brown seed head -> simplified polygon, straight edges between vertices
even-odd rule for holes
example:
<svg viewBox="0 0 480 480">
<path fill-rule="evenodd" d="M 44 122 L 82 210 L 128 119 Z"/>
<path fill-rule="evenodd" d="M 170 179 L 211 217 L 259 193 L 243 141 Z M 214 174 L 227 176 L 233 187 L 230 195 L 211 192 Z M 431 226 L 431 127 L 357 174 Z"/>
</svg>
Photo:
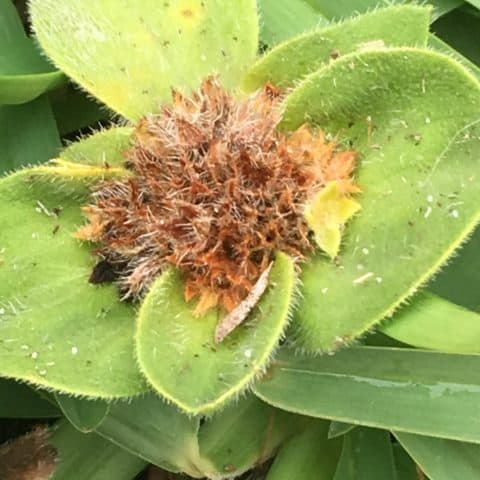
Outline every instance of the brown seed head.
<svg viewBox="0 0 480 480">
<path fill-rule="evenodd" d="M 177 92 L 173 92 L 173 104 L 163 106 L 159 114 L 145 116 L 137 125 L 132 148 L 126 153 L 127 163 L 135 175 L 127 179 L 103 182 L 94 193 L 94 202 L 83 209 L 90 223 L 77 232 L 77 238 L 99 242 L 97 253 L 114 271 L 124 297 L 134 298 L 145 292 L 155 278 L 169 265 L 177 266 L 185 274 L 185 300 L 199 297 L 195 312 L 199 314 L 220 303 L 229 312 L 243 300 L 272 260 L 275 251 L 280 250 L 300 261 L 313 251 L 314 247 L 303 213 L 306 201 L 330 181 L 337 180 L 347 194 L 357 190 L 351 179 L 356 157 L 355 152 L 337 152 L 335 143 L 327 141 L 321 131 L 313 133 L 306 125 L 287 135 L 276 130 L 281 117 L 279 90 L 269 84 L 246 100 L 237 101 L 223 89 L 214 77 L 204 81 L 199 91 L 188 98 Z"/>
</svg>

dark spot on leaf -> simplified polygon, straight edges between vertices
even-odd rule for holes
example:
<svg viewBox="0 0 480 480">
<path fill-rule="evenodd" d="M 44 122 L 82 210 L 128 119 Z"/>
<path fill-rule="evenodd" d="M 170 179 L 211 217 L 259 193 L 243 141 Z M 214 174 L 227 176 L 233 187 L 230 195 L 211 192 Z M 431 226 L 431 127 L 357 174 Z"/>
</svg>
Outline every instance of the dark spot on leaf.
<svg viewBox="0 0 480 480">
<path fill-rule="evenodd" d="M 182 16 L 187 17 L 193 17 L 193 13 L 192 10 L 188 9 L 185 9 L 181 11 Z"/>
<path fill-rule="evenodd" d="M 52 235 L 53 234 L 55 235 L 58 231 L 60 227 L 60 225 L 58 224 L 56 224 L 53 229 L 52 231 Z"/>
</svg>

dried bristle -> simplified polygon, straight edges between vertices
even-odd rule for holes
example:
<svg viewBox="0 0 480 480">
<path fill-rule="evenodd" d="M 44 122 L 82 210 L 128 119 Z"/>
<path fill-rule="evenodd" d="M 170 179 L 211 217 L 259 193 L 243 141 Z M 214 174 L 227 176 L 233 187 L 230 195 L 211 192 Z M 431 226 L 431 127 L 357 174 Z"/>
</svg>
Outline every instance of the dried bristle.
<svg viewBox="0 0 480 480">
<path fill-rule="evenodd" d="M 57 460 L 57 452 L 54 446 L 49 443 L 49 436 L 47 427 L 37 427 L 35 430 L 6 444 L 0 446 L 0 479 L 5 480 L 47 480 L 51 478 L 56 468 Z"/>
<path fill-rule="evenodd" d="M 220 303 L 229 312 L 244 299 L 273 259 L 275 251 L 282 251 L 301 261 L 315 249 L 303 212 L 308 199 L 331 181 L 338 181 L 346 195 L 357 190 L 351 179 L 357 153 L 351 151 L 337 152 L 335 143 L 327 141 L 321 131 L 312 132 L 306 125 L 287 135 L 276 130 L 281 117 L 281 93 L 270 84 L 246 99 L 237 101 L 223 89 L 215 78 L 207 78 L 198 92 L 187 98 L 174 91 L 172 105 L 164 105 L 159 114 L 145 116 L 137 125 L 132 148 L 126 153 L 128 166 L 135 173 L 131 178 L 101 183 L 94 193 L 94 202 L 83 209 L 90 223 L 77 232 L 77 238 L 99 242 L 97 255 L 113 267 L 124 298 L 135 298 L 143 294 L 158 275 L 169 265 L 176 265 L 185 275 L 185 299 L 200 298 L 195 312 L 199 314 Z"/>
</svg>

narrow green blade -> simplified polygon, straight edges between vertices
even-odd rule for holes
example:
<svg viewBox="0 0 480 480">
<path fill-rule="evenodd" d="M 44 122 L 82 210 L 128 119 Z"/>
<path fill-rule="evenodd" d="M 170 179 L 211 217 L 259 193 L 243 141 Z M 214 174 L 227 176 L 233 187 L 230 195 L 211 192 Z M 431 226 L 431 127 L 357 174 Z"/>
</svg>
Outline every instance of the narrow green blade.
<svg viewBox="0 0 480 480">
<path fill-rule="evenodd" d="M 273 364 L 266 378 L 254 386 L 255 393 L 263 400 L 277 407 L 300 414 L 375 427 L 480 443 L 480 405 L 478 398 L 480 391 L 480 356 L 440 353 L 406 349 L 363 347 L 353 347 L 333 355 L 314 358 L 299 356 L 285 349 Z"/>
<path fill-rule="evenodd" d="M 94 434 L 82 434 L 66 422 L 62 422 L 52 431 L 51 442 L 58 452 L 58 465 L 51 480 L 131 480 L 147 466 L 146 462 L 139 458 Z"/>
<path fill-rule="evenodd" d="M 379 0 L 338 0 L 334 1 L 328 0 L 307 0 L 316 10 L 327 18 L 332 19 L 341 19 L 359 13 L 363 13 L 386 4 L 404 4 L 406 0 L 390 0 L 386 3 Z M 428 3 L 434 6 L 434 19 L 439 17 L 463 4 L 463 0 L 432 0 Z M 413 1 L 408 1 L 408 3 L 416 3 Z"/>
<path fill-rule="evenodd" d="M 477 313 L 480 313 L 480 297 L 479 293 L 480 277 L 480 270 L 478 267 L 480 264 L 480 229 L 478 226 L 475 232 L 459 253 L 439 274 L 429 286 L 431 291 L 440 296 Z"/>
<path fill-rule="evenodd" d="M 341 441 L 337 440 L 330 440 L 327 438 L 328 422 L 316 420 L 312 422 L 303 433 L 295 436 L 281 448 L 265 480 L 289 480 L 297 478 L 304 480 L 331 480 L 335 472 L 341 449 Z"/>
<path fill-rule="evenodd" d="M 147 113 L 158 111 L 161 102 L 170 100 L 172 87 L 182 90 L 196 89 L 205 77 L 219 73 L 222 83 L 229 88 L 235 87 L 246 67 L 255 57 L 258 41 L 258 23 L 255 0 L 238 0 L 226 3 L 221 0 L 184 0 L 173 2 L 159 2 L 155 0 L 124 0 L 120 9 L 116 0 L 99 0 L 86 2 L 82 0 L 31 0 L 30 5 L 33 26 L 41 46 L 61 70 L 115 111 L 132 120 L 136 120 Z"/>
<path fill-rule="evenodd" d="M 330 439 L 345 435 L 345 434 L 349 432 L 357 426 L 352 424 L 341 422 L 335 421 L 331 421 L 330 424 L 328 432 L 328 438 Z"/>
<path fill-rule="evenodd" d="M 480 466 L 480 446 L 473 444 L 444 439 L 427 437 L 411 434 L 398 432 L 394 432 L 395 436 L 401 444 L 408 452 L 431 480 L 451 480 L 457 478 L 463 480 L 476 480 L 479 478 Z"/>
<path fill-rule="evenodd" d="M 199 461 L 197 435 L 199 420 L 182 414 L 173 406 L 167 404 L 155 394 L 150 393 L 146 395 L 129 401 L 120 401 L 112 404 L 109 412 L 105 419 L 97 428 L 97 433 L 116 444 L 151 463 L 173 472 L 184 472 L 195 477 L 202 476 L 198 465 Z"/>
<path fill-rule="evenodd" d="M 323 130 L 349 143 L 361 156 L 357 180 L 363 191 L 359 198 L 363 209 L 348 225 L 338 261 L 334 263 L 319 255 L 303 268 L 303 300 L 296 314 L 296 325 L 299 345 L 313 351 L 333 350 L 368 330 L 384 317 L 392 315 L 398 306 L 427 281 L 468 237 L 480 219 L 480 192 L 474 180 L 480 169 L 480 158 L 476 153 L 480 147 L 480 83 L 461 66 L 448 57 L 435 52 L 408 48 L 394 48 L 347 55 L 308 77 L 287 99 L 283 127 L 290 131 L 307 121 L 320 125 Z"/>
<path fill-rule="evenodd" d="M 0 418 L 50 418 L 60 416 L 60 412 L 54 405 L 43 398 L 31 388 L 14 380 L 0 379 Z"/>
<path fill-rule="evenodd" d="M 342 452 L 335 476 L 332 478 L 335 480 L 395 480 L 395 469 L 393 452 L 389 432 L 385 431 L 360 427 L 346 434 L 344 438 Z"/>
<path fill-rule="evenodd" d="M 322 16 L 309 4 L 307 0 L 259 0 L 260 40 L 264 46 L 270 48 L 277 44 L 305 31 L 309 31 L 328 24 L 328 21 Z"/>
<path fill-rule="evenodd" d="M 399 443 L 393 444 L 393 450 L 395 462 L 396 470 L 396 480 L 420 480 L 418 474 L 415 462 L 412 459 Z"/>
<path fill-rule="evenodd" d="M 480 314 L 467 310 L 437 296 L 425 293 L 415 297 L 411 305 L 403 308 L 389 321 L 379 327 L 382 332 L 395 339 L 413 346 L 447 352 L 468 353 L 480 353 Z"/>
<path fill-rule="evenodd" d="M 0 104 L 20 104 L 28 102 L 46 92 L 66 83 L 66 78 L 62 73 L 57 71 L 43 58 L 33 42 L 27 37 L 14 5 L 10 0 L 0 0 Z"/>
<path fill-rule="evenodd" d="M 269 277 L 269 287 L 245 322 L 221 343 L 215 344 L 214 332 L 221 313 L 214 310 L 197 319 L 192 313 L 194 302 L 186 303 L 183 294 L 183 283 L 179 272 L 172 270 L 166 272 L 154 283 L 142 304 L 138 317 L 136 341 L 138 362 L 142 371 L 150 383 L 163 396 L 191 415 L 214 410 L 246 389 L 253 380 L 261 374 L 274 351 L 287 324 L 295 286 L 295 276 L 293 262 L 286 254 L 278 253 Z"/>
<path fill-rule="evenodd" d="M 57 155 L 61 145 L 60 139 L 50 105 L 47 97 L 43 96 L 25 105 L 0 105 L 0 175 L 4 173 L 20 167 L 42 163 Z"/>
<path fill-rule="evenodd" d="M 285 440 L 305 427 L 309 419 L 280 410 L 274 408 L 258 399 L 252 394 L 229 406 L 201 425 L 198 437 L 201 456 L 209 460 L 215 467 L 215 471 L 205 472 L 209 478 L 221 475 L 237 476 L 267 460 Z"/>
<path fill-rule="evenodd" d="M 73 426 L 83 433 L 87 433 L 92 431 L 100 425 L 108 413 L 111 405 L 105 401 L 96 399 L 97 400 L 82 399 L 58 393 L 56 393 L 55 398 L 58 404 L 65 416 Z"/>
</svg>

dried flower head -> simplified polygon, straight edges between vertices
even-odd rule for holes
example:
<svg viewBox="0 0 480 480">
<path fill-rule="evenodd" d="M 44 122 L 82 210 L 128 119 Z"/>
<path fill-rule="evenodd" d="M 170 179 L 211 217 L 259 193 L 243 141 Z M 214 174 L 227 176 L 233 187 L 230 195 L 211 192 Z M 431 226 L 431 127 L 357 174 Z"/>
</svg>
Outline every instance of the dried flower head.
<svg viewBox="0 0 480 480">
<path fill-rule="evenodd" d="M 351 151 L 338 152 L 335 143 L 327 140 L 321 131 L 313 132 L 305 125 L 288 135 L 277 130 L 281 115 L 279 91 L 270 84 L 244 100 L 236 100 L 223 89 L 214 77 L 204 81 L 199 91 L 187 98 L 178 92 L 173 92 L 173 104 L 162 106 L 160 113 L 146 116 L 137 124 L 132 148 L 126 154 L 128 167 L 133 173 L 129 178 L 101 183 L 95 190 L 93 203 L 83 208 L 90 222 L 76 233 L 79 239 L 100 242 L 96 252 L 102 260 L 95 269 L 92 280 L 117 280 L 124 298 L 135 298 L 145 292 L 156 277 L 169 265 L 177 266 L 185 275 L 185 299 L 199 298 L 195 311 L 199 315 L 219 303 L 229 312 L 244 299 L 273 259 L 274 252 L 280 250 L 301 261 L 314 250 L 315 245 L 303 213 L 307 202 L 330 182 L 335 181 L 344 195 L 357 191 L 351 177 L 357 155 Z"/>
</svg>

